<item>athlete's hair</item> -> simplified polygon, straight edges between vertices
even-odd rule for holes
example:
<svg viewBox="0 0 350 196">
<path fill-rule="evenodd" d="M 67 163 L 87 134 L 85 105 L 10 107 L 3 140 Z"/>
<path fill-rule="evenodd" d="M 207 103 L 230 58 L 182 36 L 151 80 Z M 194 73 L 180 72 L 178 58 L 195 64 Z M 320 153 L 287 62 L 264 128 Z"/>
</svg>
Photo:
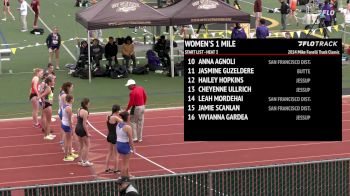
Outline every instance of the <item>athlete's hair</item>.
<svg viewBox="0 0 350 196">
<path fill-rule="evenodd" d="M 69 87 L 70 89 L 73 84 L 70 82 L 66 82 L 64 83 L 63 84 L 61 88 L 63 92 L 64 91 L 67 95 L 69 92 Z"/>
<path fill-rule="evenodd" d="M 66 94 L 66 102 L 68 103 L 72 101 L 73 99 L 73 95 L 68 94 L 67 96 Z"/>
<path fill-rule="evenodd" d="M 32 71 L 34 71 L 34 75 L 36 75 L 40 72 L 44 70 L 40 68 L 36 68 Z"/>
<path fill-rule="evenodd" d="M 88 111 L 88 107 L 87 106 L 90 101 L 88 98 L 83 98 L 83 100 L 81 102 L 81 108 L 82 108 Z"/>
<path fill-rule="evenodd" d="M 116 104 L 112 106 L 112 114 L 120 111 L 120 106 Z"/>
<path fill-rule="evenodd" d="M 123 121 L 126 122 L 128 121 L 129 113 L 127 111 L 123 111 L 125 112 L 122 112 L 119 114 Z"/>
</svg>

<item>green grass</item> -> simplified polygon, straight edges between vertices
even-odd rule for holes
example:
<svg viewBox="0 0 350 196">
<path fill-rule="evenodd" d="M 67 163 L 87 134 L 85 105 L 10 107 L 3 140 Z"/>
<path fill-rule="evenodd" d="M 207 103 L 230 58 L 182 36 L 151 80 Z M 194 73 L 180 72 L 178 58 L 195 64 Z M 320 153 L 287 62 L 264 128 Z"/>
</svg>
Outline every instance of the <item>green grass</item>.
<svg viewBox="0 0 350 196">
<path fill-rule="evenodd" d="M 9 20 L 6 22 L 0 21 L 0 30 L 6 39 L 7 43 L 14 44 L 9 48 L 17 48 L 16 54 L 11 56 L 11 61 L 7 62 L 2 62 L 2 72 L 7 73 L 11 70 L 15 74 L 4 74 L 0 75 L 0 88 L 1 92 L 0 101 L 0 118 L 8 118 L 30 116 L 31 112 L 31 108 L 28 97 L 33 68 L 46 66 L 48 61 L 48 52 L 45 45 L 33 46 L 37 44 L 44 44 L 48 31 L 41 22 L 39 25 L 45 29 L 45 34 L 35 36 L 28 33 L 21 33 L 20 28 L 19 15 L 17 11 L 18 3 L 13 0 L 11 8 L 17 19 L 14 21 Z M 117 103 L 126 106 L 128 99 L 128 90 L 124 85 L 127 79 L 114 80 L 107 78 L 94 78 L 90 85 L 87 80 L 70 77 L 65 71 L 57 71 L 57 81 L 56 90 L 64 81 L 72 81 L 75 86 L 74 94 L 75 98 L 76 108 L 81 98 L 88 96 L 91 100 L 92 111 L 104 111 L 109 110 L 111 105 Z M 74 0 L 47 0 L 41 2 L 41 17 L 49 27 L 58 26 L 63 42 L 76 57 L 77 51 L 75 44 L 77 41 L 69 39 L 77 37 L 81 38 L 86 37 L 86 30 L 79 24 L 75 20 L 75 12 L 84 8 L 78 8 L 74 7 Z M 149 96 L 149 107 L 156 107 L 179 106 L 183 106 L 184 82 L 182 77 L 170 78 L 163 75 L 153 74 L 141 76 L 132 76 L 140 85 L 144 86 Z M 135 36 L 130 32 L 134 29 L 124 28 L 114 29 L 103 30 L 103 37 L 106 38 L 111 35 L 115 37 L 119 37 L 129 35 Z M 62 69 L 66 63 L 76 63 L 73 59 L 62 46 L 60 56 L 60 64 Z M 343 88 L 350 88 L 350 79 L 349 81 L 350 70 L 348 66 L 343 69 Z M 254 0 L 239 0 L 243 10 L 253 15 L 253 10 L 252 5 L 246 2 L 254 3 Z M 264 0 L 262 5 L 271 8 L 279 7 L 280 5 L 277 0 Z M 280 22 L 280 13 L 270 14 L 264 10 L 263 16 L 273 19 Z M 31 27 L 33 20 L 33 14 L 28 12 L 28 26 Z M 303 26 L 290 25 L 287 29 L 300 30 Z M 141 31 L 136 35 L 138 41 L 143 41 L 143 36 Z M 334 33 L 330 35 L 334 38 L 341 37 L 341 33 Z M 342 23 L 343 17 L 339 13 L 338 17 L 339 23 Z M 281 28 L 278 26 L 270 29 L 276 31 Z M 155 28 L 149 27 L 147 28 L 151 33 Z M 350 44 L 350 35 L 346 42 Z M 57 104 L 55 104 L 53 109 L 57 109 Z M 0 38 L 0 44 L 4 43 Z M 302 13 L 297 16 L 301 17 Z"/>
</svg>

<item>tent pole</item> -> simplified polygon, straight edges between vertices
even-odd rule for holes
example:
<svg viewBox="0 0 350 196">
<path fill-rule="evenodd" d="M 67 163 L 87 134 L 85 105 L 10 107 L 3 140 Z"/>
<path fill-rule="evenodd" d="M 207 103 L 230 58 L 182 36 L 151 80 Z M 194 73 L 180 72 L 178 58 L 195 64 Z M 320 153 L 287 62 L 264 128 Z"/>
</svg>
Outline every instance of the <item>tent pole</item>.
<svg viewBox="0 0 350 196">
<path fill-rule="evenodd" d="M 251 33 L 250 35 L 251 29 L 250 22 L 248 25 L 248 31 L 247 38 L 248 36 L 251 40 L 252 37 L 250 37 Z"/>
<path fill-rule="evenodd" d="M 90 51 L 90 32 L 88 29 L 88 35 L 87 37 L 88 41 L 87 39 L 88 45 L 88 64 L 89 78 L 89 83 L 91 83 L 91 61 L 90 54 L 91 56 Z"/>
<path fill-rule="evenodd" d="M 173 41 L 174 43 L 173 37 L 174 39 L 173 34 L 173 26 L 169 26 L 170 40 L 170 49 L 171 65 L 171 77 L 174 77 L 174 54 Z"/>
<path fill-rule="evenodd" d="M 344 23 L 343 35 L 342 38 L 343 36 L 342 41 L 344 43 L 346 43 L 346 35 L 347 23 Z"/>
<path fill-rule="evenodd" d="M 228 26 L 226 22 L 225 24 L 225 38 L 227 38 L 227 30 Z"/>
</svg>

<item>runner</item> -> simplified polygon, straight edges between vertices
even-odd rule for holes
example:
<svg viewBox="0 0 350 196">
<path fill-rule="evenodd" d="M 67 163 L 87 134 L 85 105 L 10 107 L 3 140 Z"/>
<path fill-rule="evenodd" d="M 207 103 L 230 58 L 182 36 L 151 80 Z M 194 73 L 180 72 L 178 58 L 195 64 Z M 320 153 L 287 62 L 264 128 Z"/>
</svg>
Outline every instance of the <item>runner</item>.
<svg viewBox="0 0 350 196">
<path fill-rule="evenodd" d="M 116 130 L 117 138 L 117 143 L 116 147 L 118 152 L 119 153 L 122 160 L 122 165 L 123 163 L 121 174 L 122 177 L 128 177 L 130 176 L 129 169 L 129 162 L 131 150 L 135 154 L 135 150 L 133 142 L 133 135 L 131 126 L 127 125 L 129 121 L 129 113 L 126 111 L 123 112 L 119 114 L 123 121 L 123 122 L 118 123 Z"/>
<path fill-rule="evenodd" d="M 45 80 L 45 85 L 43 91 L 38 97 L 38 99 L 42 99 L 42 109 L 43 107 L 42 114 L 42 124 L 44 131 L 45 136 L 44 137 L 45 140 L 53 140 L 56 136 L 51 134 L 50 132 L 50 128 L 52 113 L 52 106 L 53 94 L 51 88 L 51 87 L 53 83 L 51 78 L 49 77 L 48 76 Z"/>
<path fill-rule="evenodd" d="M 107 116 L 107 125 L 108 131 L 107 142 L 109 143 L 108 146 L 108 153 L 106 157 L 106 168 L 105 172 L 108 173 L 112 173 L 112 172 L 116 173 L 121 171 L 118 168 L 119 156 L 115 148 L 116 140 L 117 140 L 116 131 L 116 127 L 118 123 L 118 122 L 122 122 L 122 120 L 119 116 L 120 106 L 118 105 L 113 105 L 112 108 L 112 114 Z M 114 168 L 113 170 L 109 168 L 109 163 L 111 159 L 114 156 L 115 159 Z"/>
<path fill-rule="evenodd" d="M 77 122 L 75 130 L 76 135 L 79 137 L 80 149 L 79 154 L 80 160 L 78 164 L 85 167 L 92 166 L 93 164 L 88 159 L 89 150 L 90 146 L 90 139 L 91 135 L 88 130 L 87 122 L 89 114 L 88 108 L 90 104 L 90 100 L 88 98 L 84 98 L 81 103 L 81 109 L 80 107 L 77 113 Z"/>
<path fill-rule="evenodd" d="M 32 110 L 33 126 L 36 128 L 41 128 L 41 126 L 38 121 L 38 117 L 39 105 L 38 99 L 37 99 L 39 92 L 38 88 L 40 83 L 39 82 L 40 78 L 44 77 L 43 76 L 43 70 L 38 68 L 37 67 L 34 71 L 34 75 L 31 82 L 31 88 L 30 92 L 29 99 L 31 102 L 32 106 Z"/>
<path fill-rule="evenodd" d="M 61 90 L 59 93 L 58 100 L 59 105 L 58 114 L 60 120 L 62 120 L 62 117 L 63 107 L 66 103 L 65 98 L 66 100 L 66 95 L 71 94 L 73 90 L 73 84 L 70 82 L 66 82 L 62 85 Z M 60 144 L 63 145 L 64 143 L 65 133 L 63 130 L 61 133 L 61 139 Z"/>
<path fill-rule="evenodd" d="M 74 100 L 73 96 L 68 94 L 65 98 L 66 103 L 62 108 L 62 118 L 61 127 L 62 129 L 65 133 L 65 141 L 64 148 L 65 156 L 63 160 L 64 161 L 74 161 L 75 158 L 78 158 L 79 155 L 73 154 L 72 151 L 72 135 L 73 125 L 73 121 L 72 116 L 73 118 L 72 105 L 74 101 Z"/>
</svg>

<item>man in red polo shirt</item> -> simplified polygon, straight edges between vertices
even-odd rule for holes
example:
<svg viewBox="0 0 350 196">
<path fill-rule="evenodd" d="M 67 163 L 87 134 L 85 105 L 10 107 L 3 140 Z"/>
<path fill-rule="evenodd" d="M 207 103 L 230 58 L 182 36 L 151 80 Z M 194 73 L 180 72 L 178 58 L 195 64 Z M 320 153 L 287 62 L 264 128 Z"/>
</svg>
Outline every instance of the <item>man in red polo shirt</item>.
<svg viewBox="0 0 350 196">
<path fill-rule="evenodd" d="M 133 140 L 135 141 L 142 142 L 142 134 L 143 130 L 144 118 L 145 105 L 147 100 L 147 96 L 145 91 L 143 87 L 139 86 L 136 86 L 136 84 L 135 80 L 131 79 L 129 79 L 126 85 L 129 89 L 131 91 L 129 97 L 129 102 L 127 107 L 126 110 L 127 111 L 131 108 L 130 114 L 131 114 L 130 118 L 131 126 L 133 130 Z"/>
</svg>

